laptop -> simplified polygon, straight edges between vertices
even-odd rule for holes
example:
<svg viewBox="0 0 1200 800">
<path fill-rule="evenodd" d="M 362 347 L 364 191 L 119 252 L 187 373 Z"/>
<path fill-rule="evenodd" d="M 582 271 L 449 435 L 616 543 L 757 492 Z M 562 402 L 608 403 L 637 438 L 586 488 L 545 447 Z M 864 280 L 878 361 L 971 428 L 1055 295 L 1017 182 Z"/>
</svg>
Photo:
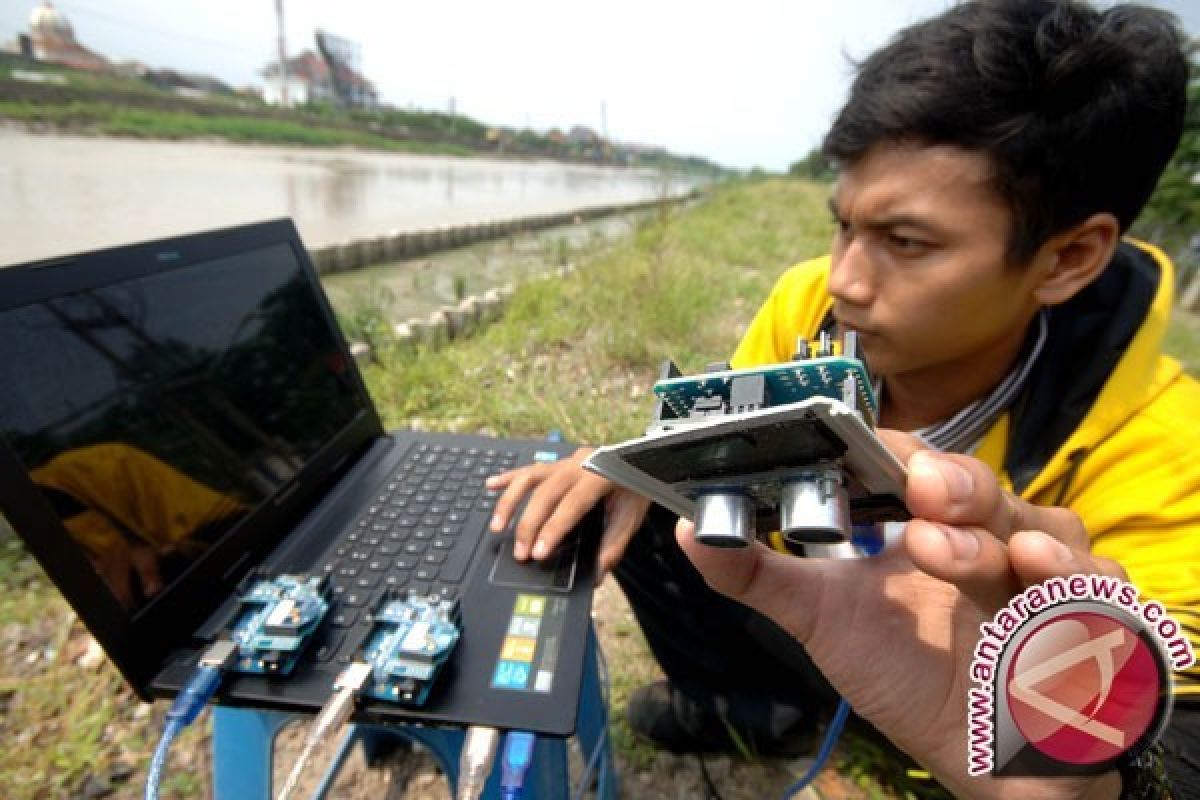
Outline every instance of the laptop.
<svg viewBox="0 0 1200 800">
<path fill-rule="evenodd" d="M 511 537 L 486 533 L 495 497 L 482 485 L 487 474 L 567 454 L 571 447 L 545 441 L 385 431 L 292 221 L 277 220 L 0 269 L 0 510 L 141 698 L 177 693 L 201 652 L 235 617 L 240 589 L 257 575 L 303 574 L 328 576 L 332 608 L 288 678 L 228 674 L 217 701 L 236 706 L 313 712 L 327 700 L 334 677 L 359 653 L 372 628 L 371 613 L 391 590 L 459 599 L 463 635 L 423 707 L 373 702 L 360 708 L 366 721 L 478 724 L 558 735 L 573 733 L 589 624 L 597 518 L 590 516 L 567 548 L 546 564 L 517 563 L 511 558 Z"/>
</svg>

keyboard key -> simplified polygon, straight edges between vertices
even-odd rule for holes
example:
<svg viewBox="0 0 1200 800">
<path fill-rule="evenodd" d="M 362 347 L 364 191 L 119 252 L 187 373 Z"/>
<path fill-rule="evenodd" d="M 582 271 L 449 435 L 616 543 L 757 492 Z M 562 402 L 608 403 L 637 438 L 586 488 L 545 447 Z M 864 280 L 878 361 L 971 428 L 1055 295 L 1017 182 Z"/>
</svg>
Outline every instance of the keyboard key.
<svg viewBox="0 0 1200 800">
<path fill-rule="evenodd" d="M 355 608 L 348 607 L 346 608 L 340 608 L 334 616 L 332 622 L 333 626 L 340 628 L 347 628 L 353 626 L 358 619 L 359 611 Z"/>
<path fill-rule="evenodd" d="M 344 635 L 340 632 L 330 632 L 326 635 L 324 644 L 318 649 L 315 655 L 315 661 L 319 663 L 323 663 L 327 662 L 334 657 L 341 645 Z"/>
</svg>

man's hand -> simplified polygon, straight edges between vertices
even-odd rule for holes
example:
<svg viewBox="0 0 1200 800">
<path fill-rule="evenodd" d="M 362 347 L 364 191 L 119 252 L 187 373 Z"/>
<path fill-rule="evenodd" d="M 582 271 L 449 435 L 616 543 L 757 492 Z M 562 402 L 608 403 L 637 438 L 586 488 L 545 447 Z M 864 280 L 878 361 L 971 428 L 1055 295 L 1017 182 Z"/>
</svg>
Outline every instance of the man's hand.
<svg viewBox="0 0 1200 800">
<path fill-rule="evenodd" d="M 980 625 L 1023 588 L 1055 576 L 1090 573 L 1124 576 L 1117 564 L 1089 554 L 1085 529 L 1072 511 L 1035 507 L 1001 490 L 985 464 L 969 457 L 921 452 L 912 437 L 884 433 L 885 442 L 908 464 L 907 504 L 915 519 L 906 526 L 903 545 L 876 558 L 848 561 L 807 560 L 777 553 L 758 543 L 744 550 L 711 549 L 695 542 L 693 523 L 682 519 L 676 534 L 681 546 L 711 587 L 769 616 L 802 643 L 827 678 L 857 712 L 928 769 L 956 795 L 971 797 L 1116 797 L 1121 783 L 1115 772 L 1092 778 L 1000 780 L 967 776 L 967 722 L 968 672 Z"/>
<path fill-rule="evenodd" d="M 640 526 L 650 505 L 648 500 L 582 468 L 582 463 L 593 453 L 593 448 L 580 448 L 568 458 L 554 463 L 530 465 L 489 477 L 485 485 L 490 489 L 503 491 L 496 503 L 490 529 L 498 534 L 506 529 L 523 500 L 528 496 L 528 501 L 515 526 L 514 557 L 521 561 L 531 556 L 537 561 L 548 557 L 566 536 L 601 499 L 605 500 L 605 524 L 597 559 L 597 580 L 603 577 L 620 559 L 629 540 Z"/>
</svg>

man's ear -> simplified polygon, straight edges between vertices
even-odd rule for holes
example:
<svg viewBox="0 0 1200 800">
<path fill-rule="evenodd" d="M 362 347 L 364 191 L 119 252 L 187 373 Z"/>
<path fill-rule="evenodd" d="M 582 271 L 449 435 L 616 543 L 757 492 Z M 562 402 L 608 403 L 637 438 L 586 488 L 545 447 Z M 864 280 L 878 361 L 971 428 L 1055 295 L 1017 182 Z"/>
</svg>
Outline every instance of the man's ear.
<svg viewBox="0 0 1200 800">
<path fill-rule="evenodd" d="M 1068 230 L 1052 237 L 1044 244 L 1035 258 L 1035 267 L 1040 273 L 1039 281 L 1033 294 L 1042 306 L 1051 306 L 1066 302 L 1094 281 L 1109 263 L 1118 244 L 1120 231 L 1119 224 L 1112 214 L 1105 212 L 1095 214 Z"/>
</svg>

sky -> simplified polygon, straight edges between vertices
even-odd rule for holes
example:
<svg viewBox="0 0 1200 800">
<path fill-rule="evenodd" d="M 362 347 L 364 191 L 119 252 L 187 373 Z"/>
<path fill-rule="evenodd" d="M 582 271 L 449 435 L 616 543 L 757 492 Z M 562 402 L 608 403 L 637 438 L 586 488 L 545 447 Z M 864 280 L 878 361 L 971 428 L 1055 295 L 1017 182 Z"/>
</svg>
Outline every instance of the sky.
<svg viewBox="0 0 1200 800">
<path fill-rule="evenodd" d="M 852 59 L 861 59 L 903 26 L 949 8 L 950 0 L 749 0 L 715 2 L 672 0 L 606 0 L 602 3 L 545 0 L 402 2 L 395 0 L 283 0 L 288 55 L 313 47 L 313 32 L 319 28 L 359 43 L 363 73 L 375 83 L 384 102 L 401 107 L 442 110 L 452 107 L 485 123 L 545 130 L 583 124 L 619 141 L 664 145 L 676 153 L 700 155 L 729 167 L 782 170 L 816 146 L 844 99 L 852 76 Z M 152 66 L 207 73 L 236 86 L 262 86 L 261 69 L 277 55 L 275 0 L 58 0 L 82 44 L 114 60 L 134 59 Z M 1 0 L 0 43 L 26 31 L 35 0 Z M 1176 12 L 1192 36 L 1200 35 L 1200 4 L 1192 0 L 1162 0 L 1150 3 Z"/>
</svg>

